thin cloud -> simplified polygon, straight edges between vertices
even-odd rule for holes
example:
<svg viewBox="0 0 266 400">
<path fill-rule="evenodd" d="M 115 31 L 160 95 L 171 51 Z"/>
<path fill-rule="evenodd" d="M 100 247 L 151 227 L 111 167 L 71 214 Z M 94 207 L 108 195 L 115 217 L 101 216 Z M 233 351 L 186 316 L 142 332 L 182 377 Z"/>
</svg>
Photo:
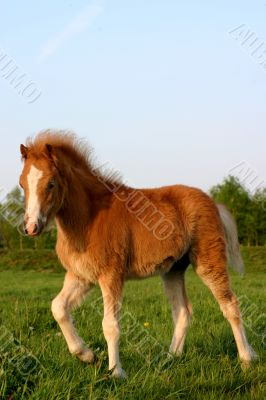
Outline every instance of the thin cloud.
<svg viewBox="0 0 266 400">
<path fill-rule="evenodd" d="M 64 29 L 55 36 L 46 41 L 40 50 L 38 58 L 39 61 L 42 61 L 50 57 L 58 51 L 62 45 L 78 34 L 79 34 L 86 30 L 103 11 L 103 7 L 99 5 L 89 5 L 84 9 L 69 22 L 64 28 Z"/>
</svg>

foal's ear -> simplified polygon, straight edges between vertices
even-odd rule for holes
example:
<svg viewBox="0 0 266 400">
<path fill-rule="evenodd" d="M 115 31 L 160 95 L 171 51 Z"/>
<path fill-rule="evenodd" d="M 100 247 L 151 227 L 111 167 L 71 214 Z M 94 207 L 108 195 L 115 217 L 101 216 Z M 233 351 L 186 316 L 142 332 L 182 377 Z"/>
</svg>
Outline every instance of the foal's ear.
<svg viewBox="0 0 266 400">
<path fill-rule="evenodd" d="M 28 148 L 22 144 L 20 145 L 20 149 L 21 155 L 23 160 L 26 160 L 28 155 Z"/>
<path fill-rule="evenodd" d="M 56 167 L 57 165 L 57 159 L 56 152 L 54 148 L 51 144 L 46 144 L 46 152 L 49 159 L 51 161 L 55 164 Z"/>
</svg>

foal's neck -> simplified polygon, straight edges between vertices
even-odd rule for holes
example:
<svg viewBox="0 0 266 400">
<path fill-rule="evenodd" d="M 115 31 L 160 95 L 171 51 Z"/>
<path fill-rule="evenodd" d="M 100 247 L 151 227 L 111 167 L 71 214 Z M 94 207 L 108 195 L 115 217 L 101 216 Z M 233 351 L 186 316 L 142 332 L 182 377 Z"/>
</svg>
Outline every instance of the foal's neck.
<svg viewBox="0 0 266 400">
<path fill-rule="evenodd" d="M 107 206 L 110 201 L 111 194 L 97 177 L 92 174 L 85 174 L 76 175 L 72 174 L 65 179 L 65 192 L 62 205 L 56 217 L 57 224 L 59 233 L 58 237 L 60 240 L 60 232 L 62 233 L 70 246 L 75 250 L 80 252 L 85 251 L 88 246 L 90 229 L 90 226 L 101 209 Z"/>
</svg>

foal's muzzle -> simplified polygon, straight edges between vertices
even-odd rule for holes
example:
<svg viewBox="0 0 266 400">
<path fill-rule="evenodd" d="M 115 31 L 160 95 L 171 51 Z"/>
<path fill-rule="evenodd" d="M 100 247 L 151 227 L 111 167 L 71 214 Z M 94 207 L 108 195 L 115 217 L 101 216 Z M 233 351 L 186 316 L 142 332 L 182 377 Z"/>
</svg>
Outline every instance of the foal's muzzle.
<svg viewBox="0 0 266 400">
<path fill-rule="evenodd" d="M 24 222 L 24 231 L 26 235 L 31 236 L 35 236 L 39 235 L 42 231 L 44 227 L 44 223 L 43 223 L 42 219 L 38 219 L 36 224 L 35 222 L 31 223 Z"/>
</svg>

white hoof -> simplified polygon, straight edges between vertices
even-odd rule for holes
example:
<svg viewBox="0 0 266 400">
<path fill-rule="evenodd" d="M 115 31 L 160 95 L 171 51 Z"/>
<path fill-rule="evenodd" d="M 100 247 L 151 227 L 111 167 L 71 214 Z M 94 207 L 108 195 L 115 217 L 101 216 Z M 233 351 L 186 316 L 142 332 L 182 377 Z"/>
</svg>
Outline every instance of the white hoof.
<svg viewBox="0 0 266 400">
<path fill-rule="evenodd" d="M 257 353 L 251 348 L 251 359 L 254 360 L 254 361 L 259 359 L 259 357 Z"/>
<path fill-rule="evenodd" d="M 178 348 L 174 348 L 170 347 L 168 352 L 168 356 L 169 358 L 174 357 L 180 357 L 182 355 L 183 351 L 183 349 Z"/>
<path fill-rule="evenodd" d="M 88 363 L 93 363 L 95 359 L 95 355 L 93 351 L 87 348 L 85 348 L 79 353 L 75 355 L 82 361 Z"/>
<path fill-rule="evenodd" d="M 127 377 L 126 372 L 120 367 L 115 367 L 112 372 L 112 377 L 120 379 L 126 379 Z"/>
<path fill-rule="evenodd" d="M 255 361 L 259 359 L 259 357 L 254 350 L 250 347 L 249 352 L 246 356 L 241 358 L 242 367 L 245 369 L 250 367 L 253 360 L 254 361 Z"/>
</svg>

